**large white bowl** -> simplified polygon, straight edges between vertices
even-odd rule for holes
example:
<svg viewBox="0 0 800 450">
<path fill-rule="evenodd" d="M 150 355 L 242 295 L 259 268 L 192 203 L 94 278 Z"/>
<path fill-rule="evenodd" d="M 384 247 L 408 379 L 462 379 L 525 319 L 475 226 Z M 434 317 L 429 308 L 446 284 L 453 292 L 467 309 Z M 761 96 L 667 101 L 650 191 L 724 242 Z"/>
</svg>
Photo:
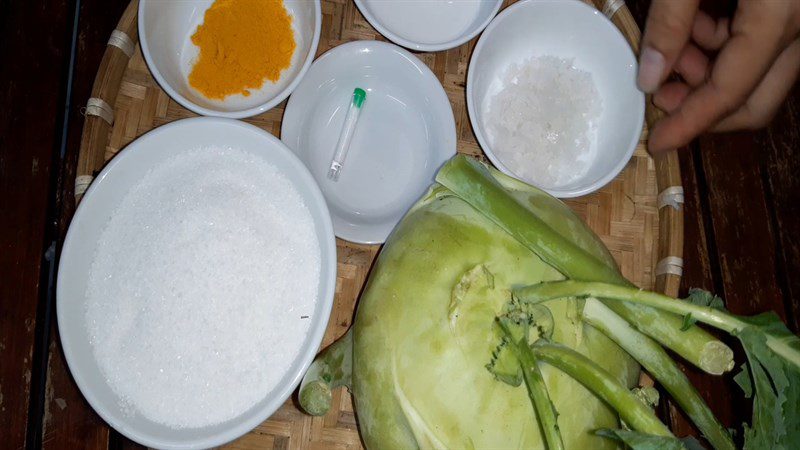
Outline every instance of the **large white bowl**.
<svg viewBox="0 0 800 450">
<path fill-rule="evenodd" d="M 393 42 L 404 47 L 418 51 L 435 52 L 457 47 L 478 35 L 489 23 L 501 7 L 503 0 L 355 0 L 356 5 L 371 25 L 384 36 Z"/>
<path fill-rule="evenodd" d="M 500 13 L 485 30 L 477 44 L 469 65 L 467 81 L 467 104 L 471 124 L 481 147 L 495 166 L 508 175 L 515 176 L 492 151 L 484 129 L 484 117 L 488 109 L 488 98 L 499 90 L 501 77 L 509 66 L 534 56 L 551 55 L 566 59 L 574 58 L 574 66 L 592 74 L 603 105 L 603 111 L 599 119 L 597 137 L 597 157 L 585 176 L 569 185 L 556 189 L 540 186 L 554 196 L 564 198 L 581 196 L 599 189 L 618 175 L 632 156 L 641 135 L 644 116 L 644 95 L 636 88 L 637 61 L 629 45 L 617 28 L 599 11 L 577 0 L 524 0 L 512 5 Z"/>
<path fill-rule="evenodd" d="M 382 243 L 411 206 L 433 182 L 437 169 L 456 153 L 456 131 L 452 109 L 444 89 L 436 77 L 424 63 L 406 50 L 391 44 L 377 41 L 355 41 L 335 47 L 316 60 L 300 85 L 290 98 L 283 117 L 281 138 L 304 162 L 320 185 L 331 212 L 335 232 L 338 237 L 357 243 Z M 339 180 L 335 183 L 326 177 L 353 92 L 357 86 L 368 92 Z"/>
<path fill-rule="evenodd" d="M 329 318 L 335 289 L 336 267 L 336 246 L 331 221 L 322 194 L 306 168 L 283 143 L 268 133 L 254 126 L 230 119 L 214 118 L 195 118 L 177 121 L 155 129 L 130 144 L 103 169 L 86 193 L 70 224 L 60 259 L 57 283 L 57 317 L 62 346 L 70 370 L 79 388 L 89 403 L 107 423 L 127 437 L 148 447 L 172 449 L 205 448 L 220 445 L 246 433 L 265 420 L 283 404 L 297 386 L 319 347 Z M 152 168 L 170 158 L 174 151 L 206 146 L 235 147 L 263 158 L 279 169 L 294 185 L 310 210 L 320 243 L 322 263 L 318 296 L 309 330 L 296 359 L 273 391 L 255 405 L 235 418 L 215 426 L 178 430 L 150 421 L 139 414 L 123 411 L 118 398 L 101 373 L 90 345 L 86 322 L 86 292 L 89 272 L 100 236 L 109 216 L 121 201 L 126 192 Z"/>
<path fill-rule="evenodd" d="M 282 72 L 279 80 L 274 84 L 267 79 L 260 90 L 250 90 L 250 96 L 234 95 L 221 100 L 208 99 L 189 86 L 188 78 L 199 51 L 191 41 L 191 37 L 203 20 L 205 12 L 214 0 L 140 0 L 138 14 L 138 22 L 140 45 L 149 69 L 160 86 L 177 102 L 191 111 L 203 115 L 236 118 L 250 117 L 267 111 L 286 99 L 303 77 L 315 56 L 321 32 L 321 11 L 320 0 L 283 0 L 284 5 L 292 18 L 296 47 L 290 67 Z"/>
</svg>

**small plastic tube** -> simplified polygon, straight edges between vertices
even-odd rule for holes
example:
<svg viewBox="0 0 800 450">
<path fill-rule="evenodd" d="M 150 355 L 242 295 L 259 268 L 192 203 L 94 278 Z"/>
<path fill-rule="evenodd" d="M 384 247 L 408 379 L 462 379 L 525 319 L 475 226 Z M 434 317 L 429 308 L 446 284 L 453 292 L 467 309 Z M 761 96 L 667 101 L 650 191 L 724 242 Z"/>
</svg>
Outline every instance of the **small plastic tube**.
<svg viewBox="0 0 800 450">
<path fill-rule="evenodd" d="M 366 97 L 366 92 L 360 88 L 356 88 L 353 93 L 352 99 L 339 137 L 334 155 L 327 175 L 330 180 L 337 181 L 348 152 L 350 145 L 361 110 Z"/>
</svg>

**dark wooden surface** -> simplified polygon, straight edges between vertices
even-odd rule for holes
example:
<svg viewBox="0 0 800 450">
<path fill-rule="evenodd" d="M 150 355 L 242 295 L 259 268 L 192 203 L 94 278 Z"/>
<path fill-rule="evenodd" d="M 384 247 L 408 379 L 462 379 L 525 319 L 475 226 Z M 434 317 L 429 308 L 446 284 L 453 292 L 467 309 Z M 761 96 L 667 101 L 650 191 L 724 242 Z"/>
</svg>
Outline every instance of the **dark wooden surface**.
<svg viewBox="0 0 800 450">
<path fill-rule="evenodd" d="M 76 38 L 77 50 L 74 62 L 74 74 L 72 80 L 73 106 L 68 110 L 69 120 L 66 129 L 66 146 L 61 167 L 62 173 L 57 190 L 60 207 L 57 218 L 59 242 L 63 241 L 75 206 L 73 192 L 75 175 L 83 121 L 81 110 L 90 95 L 93 82 L 108 39 L 127 5 L 129 0 L 80 0 Z M 70 375 L 60 347 L 56 321 L 52 319 L 50 337 L 48 341 L 49 364 L 46 373 L 46 391 L 42 421 L 41 438 L 42 447 L 55 450 L 77 448 L 89 450 L 113 447 L 116 435 L 94 412 L 81 395 Z"/>
<path fill-rule="evenodd" d="M 29 422 L 29 413 L 39 408 L 36 400 L 42 392 L 42 352 L 37 351 L 37 334 L 41 340 L 46 323 L 40 308 L 45 300 L 49 278 L 48 264 L 43 255 L 53 239 L 52 215 L 54 211 L 56 180 L 60 170 L 59 151 L 61 140 L 60 119 L 67 88 L 65 68 L 69 65 L 71 21 L 72 12 L 68 0 L 34 0 L 13 2 L 0 1 L 0 147 L 0 445 L 15 448 L 23 446 L 28 439 L 35 435 L 35 422 Z"/>
<path fill-rule="evenodd" d="M 73 211 L 72 186 L 82 123 L 79 109 L 86 101 L 108 37 L 128 0 L 32 0 L 12 2 L 0 0 L 0 145 L 0 357 L 0 448 L 26 447 L 71 448 L 127 448 L 133 445 L 108 428 L 87 405 L 68 373 L 58 341 L 51 284 L 53 262 L 44 256 L 52 241 L 61 242 Z M 800 90 L 795 89 L 771 126 L 761 131 L 702 137 L 680 152 L 686 195 L 686 223 L 684 288 L 705 287 L 724 297 L 731 311 L 748 314 L 774 308 L 797 332 L 800 313 L 800 255 L 800 157 Z M 747 417 L 748 411 L 740 406 L 742 397 L 727 377 L 723 381 L 686 369 L 724 424 L 736 427 Z M 644 20 L 647 0 L 628 1 L 636 19 Z M 680 436 L 694 432 L 684 420 L 672 424 Z M 73 21 L 76 8 L 79 21 L 73 36 Z M 71 59 L 73 37 L 76 50 Z"/>
</svg>

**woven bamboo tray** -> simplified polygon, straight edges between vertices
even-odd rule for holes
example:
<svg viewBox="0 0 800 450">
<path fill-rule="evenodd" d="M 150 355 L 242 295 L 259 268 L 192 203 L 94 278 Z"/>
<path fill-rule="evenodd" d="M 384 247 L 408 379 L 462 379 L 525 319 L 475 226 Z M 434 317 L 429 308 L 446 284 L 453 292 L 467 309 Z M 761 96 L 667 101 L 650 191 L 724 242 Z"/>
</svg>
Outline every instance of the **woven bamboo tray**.
<svg viewBox="0 0 800 450">
<path fill-rule="evenodd" d="M 594 194 L 566 201 L 602 239 L 611 251 L 625 276 L 642 288 L 654 289 L 673 296 L 677 295 L 681 275 L 683 238 L 683 193 L 677 157 L 674 152 L 654 160 L 645 151 L 647 131 L 646 125 L 641 140 L 629 164 L 613 182 Z M 96 173 L 127 144 L 142 134 L 165 123 L 195 115 L 169 98 L 151 76 L 139 48 L 136 16 L 139 0 L 132 0 L 112 35 L 95 79 L 92 96 L 87 105 L 75 186 L 76 202 L 80 199 Z M 292 400 L 249 434 L 230 444 L 229 448 L 332 449 L 342 450 L 361 448 L 351 396 L 344 389 L 334 392 L 333 407 L 328 416 L 312 418 L 299 411 Z M 467 113 L 465 91 L 467 65 L 477 38 L 459 47 L 445 52 L 418 54 L 442 83 L 451 103 L 457 127 L 458 152 L 485 159 L 473 133 Z M 350 325 L 357 298 L 380 247 L 354 244 L 337 240 L 338 272 L 335 303 L 323 343 L 323 348 L 343 334 Z M 344 42 L 366 39 L 385 40 L 363 17 L 351 0 L 322 0 L 323 24 L 317 56 Z M 638 52 L 640 32 L 623 0 L 596 0 L 593 4 L 612 20 Z M 285 103 L 247 121 L 278 136 Z M 646 121 L 651 125 L 662 114 L 648 100 Z M 515 0 L 506 0 L 505 7 Z"/>
</svg>

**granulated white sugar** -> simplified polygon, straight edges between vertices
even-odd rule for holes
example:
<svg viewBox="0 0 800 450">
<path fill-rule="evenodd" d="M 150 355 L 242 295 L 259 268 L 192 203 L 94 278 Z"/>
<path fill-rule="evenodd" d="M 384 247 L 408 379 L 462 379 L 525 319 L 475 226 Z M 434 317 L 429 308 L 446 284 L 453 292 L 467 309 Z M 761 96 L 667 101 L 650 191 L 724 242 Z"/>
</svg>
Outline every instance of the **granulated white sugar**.
<svg viewBox="0 0 800 450">
<path fill-rule="evenodd" d="M 195 428 L 220 423 L 243 413 L 267 395 L 287 372 L 306 336 L 316 301 L 320 272 L 320 246 L 309 210 L 291 182 L 266 160 L 233 148 L 205 148 L 181 152 L 144 176 L 124 198 L 102 233 L 88 280 L 86 320 L 95 357 L 114 392 L 121 398 L 125 409 L 172 428 Z"/>
<path fill-rule="evenodd" d="M 584 175 L 596 156 L 596 123 L 602 111 L 602 103 L 591 74 L 573 67 L 573 61 L 552 56 L 541 56 L 528 59 L 518 64 L 512 64 L 503 75 L 499 92 L 488 98 L 488 110 L 484 117 L 484 124 L 491 149 L 506 168 L 525 181 L 546 188 L 558 188 L 567 186 Z"/>
</svg>

